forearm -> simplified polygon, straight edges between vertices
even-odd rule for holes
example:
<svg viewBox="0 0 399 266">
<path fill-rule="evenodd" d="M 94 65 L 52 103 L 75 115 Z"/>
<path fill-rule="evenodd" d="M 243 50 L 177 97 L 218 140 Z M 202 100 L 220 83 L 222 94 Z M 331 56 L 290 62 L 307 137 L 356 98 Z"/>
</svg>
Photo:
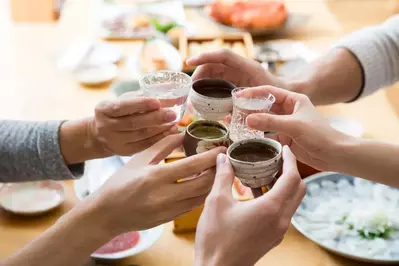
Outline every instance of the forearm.
<svg viewBox="0 0 399 266">
<path fill-rule="evenodd" d="M 350 101 L 356 98 L 359 94 L 363 85 L 363 77 L 362 68 L 355 56 L 349 51 L 345 49 L 332 49 L 329 53 L 317 60 L 311 63 L 292 77 L 288 79 L 288 88 L 293 91 L 308 95 L 314 105 L 323 105 Z"/>
<path fill-rule="evenodd" d="M 346 142 L 339 144 L 334 154 L 335 162 L 331 166 L 330 171 L 341 172 L 360 177 L 370 180 L 399 188 L 399 145 L 364 139 L 350 137 Z"/>
<path fill-rule="evenodd" d="M 2 265 L 7 266 L 18 266 L 22 265 L 27 266 L 82 266 L 89 258 L 91 253 L 108 241 L 112 236 L 108 231 L 101 227 L 101 213 L 90 203 L 83 202 L 59 220 L 49 229 L 22 249 L 5 260 Z"/>
</svg>

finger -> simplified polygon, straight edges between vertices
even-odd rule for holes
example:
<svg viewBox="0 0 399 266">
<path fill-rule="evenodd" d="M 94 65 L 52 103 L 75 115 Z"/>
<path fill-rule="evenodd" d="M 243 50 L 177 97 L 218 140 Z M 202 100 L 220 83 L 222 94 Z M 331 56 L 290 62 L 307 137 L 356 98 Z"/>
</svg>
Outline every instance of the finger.
<svg viewBox="0 0 399 266">
<path fill-rule="evenodd" d="M 297 167 L 297 161 L 295 155 L 291 151 L 288 146 L 283 146 L 283 172 L 276 182 L 273 187 L 266 195 L 267 195 L 282 203 L 286 202 L 291 199 L 297 194 L 300 184 L 302 180 Z"/>
<path fill-rule="evenodd" d="M 226 71 L 227 67 L 223 65 L 219 64 L 205 64 L 197 67 L 194 72 L 192 76 L 193 81 L 204 78 L 215 78 L 226 79 L 224 75 L 228 72 Z"/>
<path fill-rule="evenodd" d="M 102 114 L 109 117 L 117 117 L 129 115 L 138 113 L 154 111 L 162 107 L 158 99 L 153 98 L 143 97 L 122 97 L 124 98 L 119 98 L 115 100 L 110 100 L 104 101 L 100 103 L 96 106 L 95 111 L 96 115 Z"/>
<path fill-rule="evenodd" d="M 199 154 L 182 159 L 177 161 L 160 166 L 159 170 L 159 177 L 164 179 L 168 179 L 172 182 L 175 182 L 180 179 L 192 176 L 212 167 L 216 166 L 216 158 L 219 153 L 226 153 L 226 147 L 218 147 L 209 151 Z"/>
<path fill-rule="evenodd" d="M 172 210 L 173 208 L 173 213 L 180 214 L 185 213 L 200 206 L 205 203 L 206 197 L 208 196 L 207 194 L 196 197 L 192 198 L 191 198 L 173 203 L 173 204 L 171 207 Z M 180 216 L 181 215 L 176 215 L 176 217 Z"/>
<path fill-rule="evenodd" d="M 217 195 L 223 194 L 224 195 L 232 198 L 232 187 L 234 180 L 234 171 L 227 156 L 226 155 L 221 153 L 217 157 L 217 170 L 215 180 L 212 189 L 211 193 Z"/>
<path fill-rule="evenodd" d="M 158 110 L 149 112 L 141 114 L 134 114 L 122 117 L 116 118 L 106 118 L 104 123 L 109 125 L 109 127 L 117 131 L 129 131 L 156 126 L 157 126 L 174 121 L 176 118 L 176 113 L 171 110 L 165 109 L 160 109 Z"/>
<path fill-rule="evenodd" d="M 197 66 L 205 64 L 213 63 L 217 63 L 225 65 L 230 67 L 237 68 L 242 68 L 246 65 L 254 63 L 251 60 L 243 57 L 233 52 L 228 49 L 221 49 L 211 52 L 207 52 L 195 57 L 190 58 L 185 62 L 190 66 Z"/>
<path fill-rule="evenodd" d="M 292 137 L 299 134 L 301 130 L 300 124 L 290 115 L 285 115 L 263 114 L 250 114 L 246 119 L 247 126 L 253 129 L 258 130 L 265 132 L 271 131 L 274 132 L 283 133 L 287 135 Z"/>
<path fill-rule="evenodd" d="M 128 145 L 132 146 L 132 154 L 139 152 L 134 158 L 127 163 L 127 166 L 132 167 L 143 167 L 143 165 L 157 164 L 164 159 L 170 154 L 177 148 L 181 146 L 183 140 L 184 134 L 175 134 L 178 132 L 177 127 L 174 127 L 170 130 L 162 133 L 147 139 Z"/>
<path fill-rule="evenodd" d="M 183 200 L 207 194 L 210 192 L 215 179 L 216 169 L 215 167 L 208 169 L 196 177 L 192 179 L 178 183 L 170 185 L 171 187 L 173 186 L 174 191 L 177 191 L 179 200 Z"/>
<path fill-rule="evenodd" d="M 108 135 L 107 139 L 114 139 L 116 143 L 117 142 L 119 143 L 128 144 L 138 142 L 152 137 L 172 129 L 175 125 L 160 125 L 162 126 L 157 126 L 145 128 L 140 129 L 132 131 L 126 131 L 112 132 Z"/>
</svg>

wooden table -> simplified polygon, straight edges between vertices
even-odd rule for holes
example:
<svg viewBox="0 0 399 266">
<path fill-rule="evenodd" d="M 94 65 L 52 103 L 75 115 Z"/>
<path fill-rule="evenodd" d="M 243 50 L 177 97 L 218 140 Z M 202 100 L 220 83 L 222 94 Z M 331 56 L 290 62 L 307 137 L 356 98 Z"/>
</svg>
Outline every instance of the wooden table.
<svg viewBox="0 0 399 266">
<path fill-rule="evenodd" d="M 57 25 L 45 24 L 24 24 L 12 25 L 8 19 L 7 1 L 0 1 L 0 28 L 2 35 L 0 46 L 0 78 L 1 84 L 0 111 L 2 118 L 43 120 L 52 119 L 73 119 L 93 114 L 95 103 L 112 96 L 107 89 L 86 89 L 79 86 L 67 75 L 56 70 L 54 65 L 58 49 L 75 37 L 90 34 L 87 11 L 94 1 L 70 0 L 66 8 L 65 14 Z M 310 47 L 320 51 L 324 49 L 343 34 L 364 26 L 379 23 L 399 9 L 396 0 L 363 1 L 353 0 L 318 1 L 292 1 L 287 2 L 291 11 L 312 15 L 307 24 L 282 36 L 304 41 Z M 363 123 L 369 137 L 399 143 L 399 127 L 397 117 L 384 92 L 380 91 L 372 96 L 352 104 L 324 107 L 320 109 L 324 114 L 352 117 Z M 68 189 L 67 202 L 57 212 L 38 218 L 25 218 L 15 217 L 0 210 L 0 259 L 21 248 L 51 225 L 64 213 L 71 209 L 77 202 L 70 182 L 66 182 Z M 305 266 L 328 265 L 365 265 L 333 255 L 302 236 L 291 227 L 283 243 L 260 260 L 257 265 L 301 265 Z M 192 264 L 194 252 L 193 246 L 194 234 L 176 236 L 172 232 L 172 226 L 169 222 L 161 239 L 151 249 L 125 261 L 146 266 L 161 265 L 186 266 Z M 138 50 L 138 43 L 119 43 L 125 54 L 131 54 Z M 189 19 L 205 25 L 205 21 L 193 12 L 188 12 Z M 218 31 L 210 25 L 199 30 Z M 121 70 L 120 77 L 130 75 L 126 70 Z"/>
</svg>

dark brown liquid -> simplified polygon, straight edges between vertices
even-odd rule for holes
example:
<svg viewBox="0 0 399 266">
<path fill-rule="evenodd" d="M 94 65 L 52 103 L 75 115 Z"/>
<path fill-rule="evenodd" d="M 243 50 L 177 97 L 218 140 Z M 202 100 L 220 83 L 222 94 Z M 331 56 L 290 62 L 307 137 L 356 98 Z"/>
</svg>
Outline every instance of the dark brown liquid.
<svg viewBox="0 0 399 266">
<path fill-rule="evenodd" d="M 195 91 L 200 94 L 208 97 L 219 98 L 228 98 L 232 96 L 231 93 L 231 89 L 227 88 L 219 87 L 201 87 L 203 88 L 199 88 Z"/>
<path fill-rule="evenodd" d="M 278 152 L 275 148 L 263 143 L 246 143 L 237 147 L 231 152 L 230 156 L 234 159 L 241 161 L 250 162 L 255 162 L 266 161 L 271 159 L 277 156 Z"/>
<path fill-rule="evenodd" d="M 203 126 L 198 126 L 192 129 L 190 132 L 192 135 L 198 138 L 205 139 L 215 139 L 220 138 L 226 135 L 227 131 L 223 129 L 216 126 L 212 126 L 202 125 Z"/>
</svg>

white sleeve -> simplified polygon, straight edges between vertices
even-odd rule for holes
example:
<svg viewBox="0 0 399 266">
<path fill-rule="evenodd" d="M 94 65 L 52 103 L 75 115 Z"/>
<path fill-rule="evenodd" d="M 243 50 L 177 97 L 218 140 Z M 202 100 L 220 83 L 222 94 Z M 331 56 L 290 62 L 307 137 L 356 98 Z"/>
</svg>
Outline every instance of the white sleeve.
<svg viewBox="0 0 399 266">
<path fill-rule="evenodd" d="M 357 58 L 363 69 L 363 74 L 364 82 L 361 94 L 359 96 L 361 97 L 369 95 L 381 88 L 392 84 L 399 80 L 399 15 L 395 15 L 381 25 L 365 28 L 350 34 L 344 37 L 335 44 L 334 44 L 333 48 L 345 48 L 352 52 Z"/>
</svg>

